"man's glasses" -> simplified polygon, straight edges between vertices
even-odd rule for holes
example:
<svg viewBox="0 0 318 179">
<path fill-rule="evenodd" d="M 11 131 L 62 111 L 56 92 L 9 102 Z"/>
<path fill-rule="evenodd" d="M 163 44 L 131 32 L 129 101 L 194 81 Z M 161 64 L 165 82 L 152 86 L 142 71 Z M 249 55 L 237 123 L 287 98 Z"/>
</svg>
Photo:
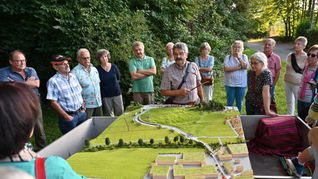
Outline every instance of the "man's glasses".
<svg viewBox="0 0 318 179">
<path fill-rule="evenodd" d="M 310 57 L 314 58 L 318 56 L 317 54 L 314 54 L 308 53 L 307 56 Z"/>
</svg>

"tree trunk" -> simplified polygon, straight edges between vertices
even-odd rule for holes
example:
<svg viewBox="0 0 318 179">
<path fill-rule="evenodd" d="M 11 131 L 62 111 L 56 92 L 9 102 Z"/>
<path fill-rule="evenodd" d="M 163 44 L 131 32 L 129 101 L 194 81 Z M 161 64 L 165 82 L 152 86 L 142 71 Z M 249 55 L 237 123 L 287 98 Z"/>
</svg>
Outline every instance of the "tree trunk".
<svg viewBox="0 0 318 179">
<path fill-rule="evenodd" d="M 314 15 L 315 4 L 315 0 L 310 0 L 312 1 L 310 13 L 310 30 L 312 30 L 314 26 L 313 22 L 314 23 L 313 21 Z"/>
</svg>

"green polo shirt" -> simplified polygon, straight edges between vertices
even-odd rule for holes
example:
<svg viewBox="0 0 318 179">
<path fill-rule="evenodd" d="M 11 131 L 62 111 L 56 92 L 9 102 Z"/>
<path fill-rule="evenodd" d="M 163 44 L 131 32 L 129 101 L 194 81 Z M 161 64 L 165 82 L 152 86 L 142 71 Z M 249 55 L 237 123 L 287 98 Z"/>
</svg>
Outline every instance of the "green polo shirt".
<svg viewBox="0 0 318 179">
<path fill-rule="evenodd" d="M 155 63 L 153 58 L 145 55 L 143 59 L 139 59 L 135 57 L 131 58 L 129 62 L 129 69 L 130 73 L 133 72 L 135 72 L 140 69 L 140 70 L 149 69 L 155 67 Z M 132 92 L 154 92 L 153 81 L 153 75 L 146 77 L 141 79 L 133 80 L 133 83 Z"/>
</svg>

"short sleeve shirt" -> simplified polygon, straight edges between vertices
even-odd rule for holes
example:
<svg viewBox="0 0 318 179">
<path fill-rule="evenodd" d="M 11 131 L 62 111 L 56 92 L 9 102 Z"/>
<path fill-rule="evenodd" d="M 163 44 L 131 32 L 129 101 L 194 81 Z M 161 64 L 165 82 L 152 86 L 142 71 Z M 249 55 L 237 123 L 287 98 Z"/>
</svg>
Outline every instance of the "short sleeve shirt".
<svg viewBox="0 0 318 179">
<path fill-rule="evenodd" d="M 171 65 L 175 63 L 175 60 L 170 60 L 166 57 L 164 57 L 161 64 L 161 68 L 164 68 L 165 69 Z"/>
<path fill-rule="evenodd" d="M 278 54 L 272 53 L 271 55 L 267 57 L 268 61 L 268 68 L 271 72 L 273 80 L 274 80 L 274 79 L 276 75 L 281 69 L 281 61 L 280 56 L 276 55 Z"/>
<path fill-rule="evenodd" d="M 247 69 L 242 69 L 238 70 L 230 72 L 224 72 L 224 84 L 225 86 L 234 87 L 246 87 L 247 85 Z M 240 65 L 240 64 L 237 58 L 232 56 L 233 55 L 227 55 L 224 60 L 224 67 L 235 67 Z M 249 68 L 249 65 L 248 58 L 244 53 L 241 58 L 247 65 L 247 68 Z"/>
<path fill-rule="evenodd" d="M 176 96 L 173 102 L 179 104 L 185 104 L 191 102 L 197 102 L 199 99 L 198 92 L 196 87 L 197 85 L 197 81 L 201 81 L 201 78 L 198 67 L 195 63 L 187 62 L 187 64 L 185 65 L 190 65 L 188 71 L 188 75 L 185 81 L 181 87 L 182 88 L 192 89 L 195 88 L 195 89 L 190 92 L 187 96 Z M 166 70 L 163 76 L 161 84 L 161 90 L 173 90 L 177 89 L 183 78 L 186 72 L 186 66 L 182 69 L 178 68 L 176 64 L 174 64 L 169 67 Z"/>
<path fill-rule="evenodd" d="M 34 80 L 39 80 L 39 78 L 34 68 L 30 67 L 26 67 L 24 71 L 25 71 L 26 76 L 25 80 L 22 75 L 14 71 L 13 71 L 11 67 L 0 68 L 0 82 L 14 81 L 19 82 L 23 82 L 27 81 L 30 77 L 34 77 L 36 79 Z M 38 88 L 34 88 L 33 91 L 38 95 L 39 95 L 39 91 Z"/>
<path fill-rule="evenodd" d="M 51 178 L 70 179 L 85 179 L 86 177 L 78 175 L 64 159 L 60 157 L 54 156 L 50 156 L 45 159 L 45 174 L 47 178 Z M 18 162 L 0 162 L 0 167 L 2 166 L 15 167 L 26 172 L 31 175 L 35 177 L 36 177 L 35 164 L 35 159 L 30 160 L 32 161 Z"/>
<path fill-rule="evenodd" d="M 259 75 L 257 77 L 254 71 L 249 71 L 248 74 L 248 90 L 246 96 L 246 103 L 250 104 L 254 106 L 258 106 L 262 104 L 263 104 L 263 97 L 262 93 L 263 89 L 263 86 L 268 85 L 272 85 L 272 81 L 271 72 L 267 69 L 266 69 Z"/>
<path fill-rule="evenodd" d="M 67 78 L 59 73 L 57 73 L 52 77 L 51 77 L 47 83 L 47 97 L 45 97 L 49 100 L 54 100 L 58 102 L 63 109 L 63 110 L 71 112 L 77 111 L 83 104 L 82 94 L 81 96 L 82 89 L 77 79 L 71 72 Z"/>
<path fill-rule="evenodd" d="M 131 58 L 129 62 L 129 69 L 130 73 L 135 72 L 139 70 L 143 70 L 147 69 L 156 68 L 155 63 L 153 58 L 145 55 L 143 59 L 139 59 L 135 57 Z M 133 80 L 132 92 L 154 92 L 153 81 L 153 75 L 151 75 L 144 78 Z"/>
<path fill-rule="evenodd" d="M 196 57 L 195 62 L 196 63 L 198 67 L 207 68 L 211 68 L 212 66 L 212 69 L 214 65 L 214 61 L 215 61 L 213 56 L 209 55 L 207 60 L 202 60 L 200 57 Z M 203 75 L 201 76 L 210 77 L 213 75 L 213 71 L 209 72 L 200 73 Z"/>
<path fill-rule="evenodd" d="M 82 88 L 82 95 L 86 108 L 94 108 L 99 107 L 102 105 L 101 101 L 100 82 L 99 74 L 96 68 L 92 65 L 90 67 L 90 71 L 87 71 L 83 65 L 79 64 L 73 68 L 72 72 L 77 78 Z"/>
</svg>

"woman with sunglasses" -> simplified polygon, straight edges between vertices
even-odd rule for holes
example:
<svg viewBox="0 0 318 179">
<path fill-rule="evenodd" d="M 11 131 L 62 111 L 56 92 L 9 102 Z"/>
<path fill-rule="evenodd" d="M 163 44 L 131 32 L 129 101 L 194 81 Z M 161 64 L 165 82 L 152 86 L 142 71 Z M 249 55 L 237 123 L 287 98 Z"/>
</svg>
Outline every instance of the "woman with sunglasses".
<svg viewBox="0 0 318 179">
<path fill-rule="evenodd" d="M 308 114 L 308 111 L 310 106 L 313 101 L 313 98 L 316 92 L 317 77 L 315 77 L 316 72 L 318 65 L 318 56 L 317 58 L 318 52 L 318 45 L 313 45 L 309 50 L 308 54 L 307 55 L 307 63 L 305 67 L 304 68 L 298 95 L 297 107 L 298 115 L 300 118 L 304 120 Z"/>
</svg>

